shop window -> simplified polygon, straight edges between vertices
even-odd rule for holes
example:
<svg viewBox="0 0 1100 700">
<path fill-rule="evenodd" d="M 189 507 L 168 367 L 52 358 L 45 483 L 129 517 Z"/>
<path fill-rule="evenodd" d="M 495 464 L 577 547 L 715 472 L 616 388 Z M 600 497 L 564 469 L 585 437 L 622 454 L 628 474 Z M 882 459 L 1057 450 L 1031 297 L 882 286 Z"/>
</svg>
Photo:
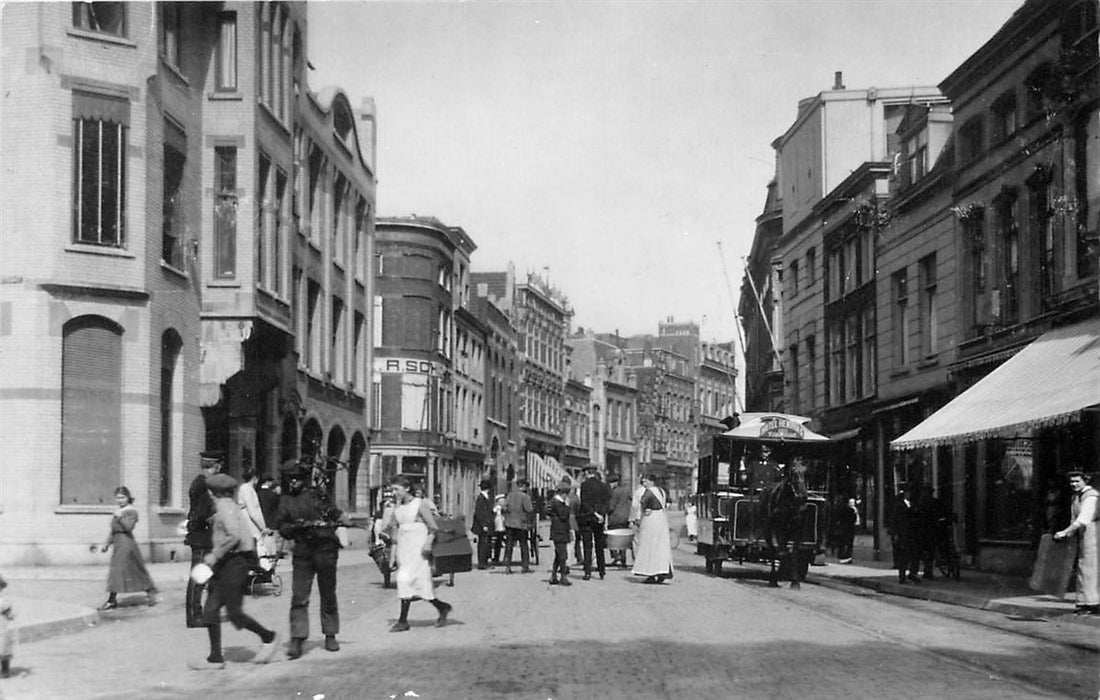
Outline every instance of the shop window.
<svg viewBox="0 0 1100 700">
<path fill-rule="evenodd" d="M 1034 472 L 1030 441 L 1004 441 L 995 440 L 987 442 L 986 480 L 987 478 L 985 538 L 1026 542 L 1034 541 L 1033 507 L 1036 500 Z"/>
<path fill-rule="evenodd" d="M 94 2 L 78 1 L 72 3 L 72 21 L 74 27 L 86 31 L 100 33 L 118 37 L 126 37 L 126 2 Z"/>
<path fill-rule="evenodd" d="M 73 91 L 73 197 L 73 237 L 75 242 L 102 246 L 121 247 L 125 245 L 126 180 L 126 148 L 131 104 L 125 100 L 102 95 Z"/>
<path fill-rule="evenodd" d="M 84 316 L 68 321 L 62 329 L 61 420 L 61 488 L 60 499 L 62 505 L 113 505 L 112 489 L 120 482 L 122 422 L 121 397 L 122 329 L 107 319 L 94 316 Z"/>
</svg>

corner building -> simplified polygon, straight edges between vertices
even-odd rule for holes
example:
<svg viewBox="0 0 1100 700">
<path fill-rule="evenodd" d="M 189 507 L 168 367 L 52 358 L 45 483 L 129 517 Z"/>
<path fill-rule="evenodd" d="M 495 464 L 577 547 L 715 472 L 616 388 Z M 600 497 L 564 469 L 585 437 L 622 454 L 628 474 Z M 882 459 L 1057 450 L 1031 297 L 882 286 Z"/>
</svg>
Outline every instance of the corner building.
<svg viewBox="0 0 1100 700">
<path fill-rule="evenodd" d="M 383 483 L 400 474 L 422 484 L 428 497 L 445 499 L 443 482 L 454 495 L 474 493 L 483 464 L 483 450 L 474 444 L 474 429 L 481 440 L 483 425 L 464 417 L 461 437 L 456 431 L 455 400 L 457 384 L 469 399 L 471 389 L 476 403 L 483 403 L 484 357 L 478 363 L 459 362 L 461 379 L 455 379 L 456 314 L 470 287 L 469 258 L 476 246 L 462 228 L 449 226 L 432 217 L 379 218 L 378 223 L 377 294 L 373 303 L 379 323 L 375 328 L 374 382 L 379 401 L 373 407 L 378 433 L 372 444 L 372 462 L 377 462 Z M 476 329 L 475 342 L 484 356 L 484 334 L 475 319 L 465 312 L 462 324 L 469 343 L 471 329 Z M 468 465 L 463 472 L 456 471 L 456 459 Z"/>
<path fill-rule="evenodd" d="M 122 483 L 130 489 L 142 514 L 135 537 L 152 561 L 187 555 L 176 527 L 186 518 L 188 485 L 198 470 L 197 452 L 205 448 L 226 449 L 231 474 L 250 466 L 269 474 L 281 458 L 321 445 L 344 466 L 332 482 L 343 506 L 353 509 L 355 445 L 365 443 L 366 346 L 349 332 L 358 318 L 368 328 L 367 278 L 355 270 L 356 253 L 368 259 L 374 203 L 374 173 L 357 134 L 358 115 L 339 92 L 318 99 L 306 87 L 305 3 L 99 3 L 24 4 L 4 8 L 3 110 L 0 131 L 8 176 L 1 194 L 5 228 L 0 243 L 0 405 L 6 429 L 25 437 L 0 472 L 0 564 L 96 563 L 103 557 L 89 550 L 88 532 L 98 541 L 114 508 L 112 491 Z M 295 350 L 300 343 L 294 269 L 315 271 L 318 304 L 337 333 L 323 336 L 319 311 L 315 336 L 338 339 L 317 345 L 317 370 L 300 369 Z M 297 150 L 308 145 L 318 166 L 308 188 Z M 339 196 L 316 196 L 327 183 L 344 183 Z M 324 222 L 310 235 L 303 223 L 324 211 Z M 319 429 L 305 431 L 311 417 Z"/>
</svg>

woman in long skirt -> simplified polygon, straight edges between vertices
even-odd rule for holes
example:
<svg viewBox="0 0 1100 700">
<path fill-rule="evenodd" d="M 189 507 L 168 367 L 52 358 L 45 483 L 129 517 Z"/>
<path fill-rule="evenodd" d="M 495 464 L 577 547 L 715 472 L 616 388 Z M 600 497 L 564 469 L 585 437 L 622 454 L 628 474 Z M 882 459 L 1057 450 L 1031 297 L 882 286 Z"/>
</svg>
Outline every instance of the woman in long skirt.
<svg viewBox="0 0 1100 700">
<path fill-rule="evenodd" d="M 665 511 L 667 498 L 663 490 L 655 484 L 655 476 L 648 473 L 643 479 L 643 491 L 640 498 L 639 524 L 633 574 L 646 577 L 644 583 L 657 584 L 673 577 L 670 534 L 667 516 Z"/>
<path fill-rule="evenodd" d="M 133 498 L 127 487 L 120 486 L 113 491 L 118 508 L 112 518 L 109 537 L 100 550 L 105 553 L 113 546 L 107 585 L 109 597 L 98 609 L 102 611 L 110 610 L 118 607 L 117 598 L 118 593 L 146 591 L 148 596 L 148 605 L 152 606 L 156 604 L 156 587 L 146 567 L 139 549 L 133 537 L 133 530 L 139 519 L 138 511 L 133 505 Z"/>
<path fill-rule="evenodd" d="M 397 504 L 392 512 L 397 524 L 397 542 L 396 546 L 398 567 L 396 574 L 397 593 L 400 600 L 400 615 L 398 620 L 391 628 L 391 632 L 409 631 L 408 615 L 412 600 L 420 599 L 430 602 L 439 612 L 435 627 L 443 627 L 453 606 L 435 598 L 429 557 L 437 528 L 433 510 L 425 499 L 412 497 L 411 482 L 406 477 L 398 476 L 393 481 L 393 489 Z"/>
</svg>

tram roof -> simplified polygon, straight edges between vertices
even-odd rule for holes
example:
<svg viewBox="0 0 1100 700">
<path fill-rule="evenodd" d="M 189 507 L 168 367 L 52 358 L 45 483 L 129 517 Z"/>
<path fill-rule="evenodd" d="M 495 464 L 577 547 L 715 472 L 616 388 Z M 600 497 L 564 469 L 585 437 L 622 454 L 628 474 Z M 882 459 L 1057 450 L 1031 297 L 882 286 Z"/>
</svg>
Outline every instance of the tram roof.
<svg viewBox="0 0 1100 700">
<path fill-rule="evenodd" d="M 806 425 L 811 419 L 807 417 L 783 413 L 774 412 L 770 413 L 750 413 L 740 414 L 740 425 L 721 434 L 722 437 L 763 442 L 795 443 L 804 442 L 830 442 L 830 438 L 809 429 Z"/>
</svg>

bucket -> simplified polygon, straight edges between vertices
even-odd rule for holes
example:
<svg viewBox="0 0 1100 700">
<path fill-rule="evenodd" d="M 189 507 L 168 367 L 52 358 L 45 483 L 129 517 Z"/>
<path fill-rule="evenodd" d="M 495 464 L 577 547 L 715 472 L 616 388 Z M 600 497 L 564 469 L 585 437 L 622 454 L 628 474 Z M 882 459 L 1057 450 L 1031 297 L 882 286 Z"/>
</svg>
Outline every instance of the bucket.
<svg viewBox="0 0 1100 700">
<path fill-rule="evenodd" d="M 625 550 L 632 549 L 634 534 L 633 530 L 629 528 L 620 528 L 605 531 L 607 548 L 611 550 Z"/>
</svg>

